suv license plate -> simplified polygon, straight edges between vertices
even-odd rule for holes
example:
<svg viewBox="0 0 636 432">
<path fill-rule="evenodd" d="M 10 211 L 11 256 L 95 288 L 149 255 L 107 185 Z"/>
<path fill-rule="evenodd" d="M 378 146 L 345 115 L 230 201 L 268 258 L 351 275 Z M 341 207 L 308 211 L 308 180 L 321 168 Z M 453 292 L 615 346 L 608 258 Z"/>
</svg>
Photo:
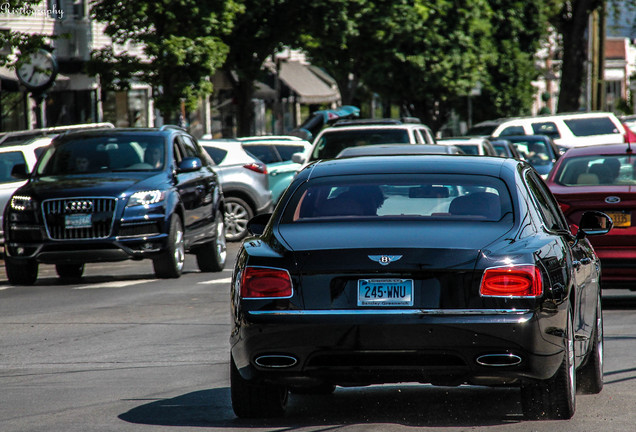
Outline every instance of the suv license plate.
<svg viewBox="0 0 636 432">
<path fill-rule="evenodd" d="M 65 228 L 68 229 L 89 228 L 92 227 L 92 214 L 73 214 L 65 216 Z"/>
<path fill-rule="evenodd" d="M 358 295 L 357 306 L 413 306 L 413 280 L 409 279 L 362 279 L 358 281 Z"/>
</svg>

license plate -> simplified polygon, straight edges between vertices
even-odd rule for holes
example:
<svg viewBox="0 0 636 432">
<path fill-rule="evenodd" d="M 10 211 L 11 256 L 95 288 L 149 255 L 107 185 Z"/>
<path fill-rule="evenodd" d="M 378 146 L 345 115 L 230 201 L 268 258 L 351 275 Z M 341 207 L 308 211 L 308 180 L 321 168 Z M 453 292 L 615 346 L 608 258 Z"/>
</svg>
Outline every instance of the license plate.
<svg viewBox="0 0 636 432">
<path fill-rule="evenodd" d="M 362 279 L 358 281 L 358 297 L 357 306 L 413 306 L 413 280 L 409 279 Z"/>
<path fill-rule="evenodd" d="M 72 214 L 65 216 L 65 228 L 68 229 L 88 228 L 92 227 L 92 214 Z"/>
<path fill-rule="evenodd" d="M 613 227 L 631 227 L 631 213 L 613 212 L 606 212 L 607 215 L 610 216 L 613 221 Z"/>
</svg>

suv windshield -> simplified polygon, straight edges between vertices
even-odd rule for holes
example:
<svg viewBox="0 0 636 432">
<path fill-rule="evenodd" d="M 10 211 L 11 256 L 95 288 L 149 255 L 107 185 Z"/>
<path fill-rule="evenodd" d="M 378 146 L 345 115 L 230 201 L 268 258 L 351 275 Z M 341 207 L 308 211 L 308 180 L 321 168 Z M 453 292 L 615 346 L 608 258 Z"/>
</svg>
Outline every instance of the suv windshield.
<svg viewBox="0 0 636 432">
<path fill-rule="evenodd" d="M 570 129 L 575 136 L 587 136 L 609 134 L 616 134 L 621 133 L 609 117 L 598 117 L 596 118 L 590 118 L 572 119 L 564 120 L 564 122 Z"/>
<path fill-rule="evenodd" d="M 351 147 L 378 144 L 391 144 L 395 143 L 402 144 L 406 144 L 410 143 L 407 129 L 371 128 L 367 128 L 355 130 L 337 130 L 335 127 L 332 132 L 324 133 L 320 138 L 309 160 L 328 159 L 335 158 L 343 149 Z"/>
<path fill-rule="evenodd" d="M 164 147 L 162 137 L 156 136 L 101 136 L 97 137 L 84 137 L 80 139 L 63 141 L 49 148 L 42 158 L 36 169 L 36 175 L 57 175 L 91 173 L 109 171 L 147 171 L 161 169 L 164 163 Z"/>
</svg>

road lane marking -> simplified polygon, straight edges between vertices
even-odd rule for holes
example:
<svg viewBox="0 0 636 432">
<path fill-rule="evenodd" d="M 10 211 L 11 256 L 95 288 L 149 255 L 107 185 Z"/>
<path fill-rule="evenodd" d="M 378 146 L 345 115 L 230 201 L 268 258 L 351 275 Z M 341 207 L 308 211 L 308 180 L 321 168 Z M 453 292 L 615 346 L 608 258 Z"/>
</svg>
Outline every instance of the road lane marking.
<svg viewBox="0 0 636 432">
<path fill-rule="evenodd" d="M 204 281 L 199 282 L 196 284 L 222 284 L 231 283 L 232 279 L 233 278 L 226 278 L 224 279 L 220 279 Z"/>
<path fill-rule="evenodd" d="M 151 282 L 157 279 L 142 279 L 144 280 L 122 281 L 115 281 L 109 282 L 84 285 L 72 288 L 72 289 L 77 290 L 88 289 L 111 288 L 121 288 Z"/>
</svg>

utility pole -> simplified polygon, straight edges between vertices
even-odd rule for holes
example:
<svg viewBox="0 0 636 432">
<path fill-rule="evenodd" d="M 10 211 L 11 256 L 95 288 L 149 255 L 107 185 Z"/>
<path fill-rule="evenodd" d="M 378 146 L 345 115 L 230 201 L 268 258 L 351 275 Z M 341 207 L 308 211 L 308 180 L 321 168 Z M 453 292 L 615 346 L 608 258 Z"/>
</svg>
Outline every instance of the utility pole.
<svg viewBox="0 0 636 432">
<path fill-rule="evenodd" d="M 590 62 L 590 71 L 589 90 L 590 100 L 586 107 L 590 110 L 604 110 L 605 92 L 604 72 L 605 42 L 605 7 L 603 2 L 601 7 L 591 13 L 588 27 L 589 41 L 588 45 L 589 49 L 588 57 Z"/>
</svg>

